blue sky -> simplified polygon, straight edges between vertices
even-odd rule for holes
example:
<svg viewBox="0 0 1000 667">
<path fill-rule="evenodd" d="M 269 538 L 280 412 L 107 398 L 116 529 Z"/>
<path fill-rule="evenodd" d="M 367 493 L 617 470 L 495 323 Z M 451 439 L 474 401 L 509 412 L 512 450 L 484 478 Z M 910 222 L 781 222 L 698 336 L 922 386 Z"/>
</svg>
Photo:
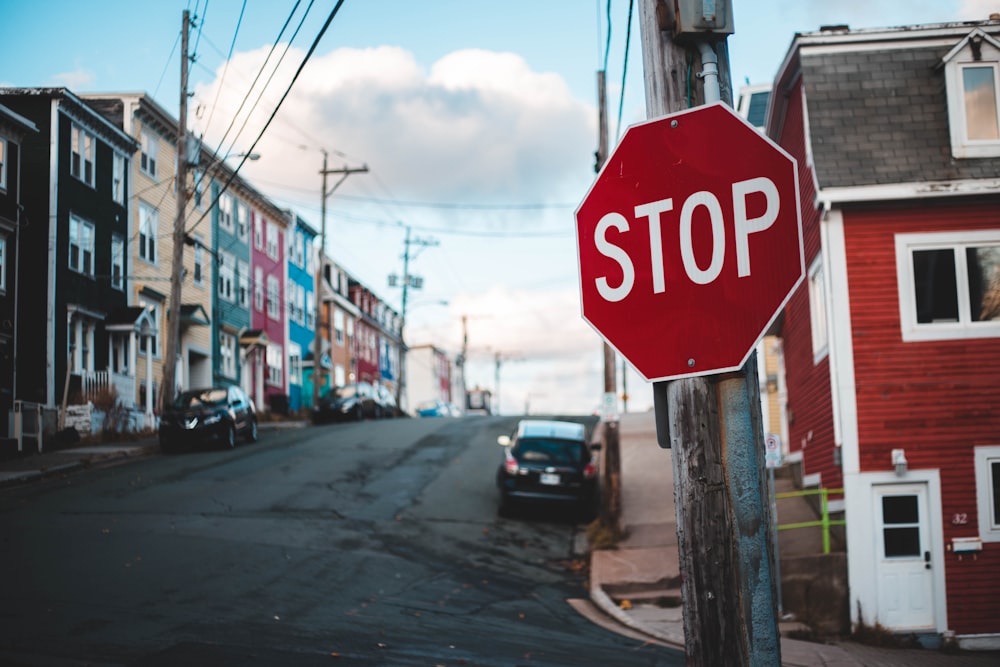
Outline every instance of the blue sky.
<svg viewBox="0 0 1000 667">
<path fill-rule="evenodd" d="M 453 353 L 460 347 L 462 316 L 467 317 L 470 351 L 469 384 L 494 387 L 497 355 L 501 356 L 501 410 L 588 412 L 599 403 L 602 386 L 600 341 L 579 316 L 573 212 L 594 178 L 593 153 L 596 147 L 596 72 L 603 65 L 609 28 L 607 0 L 346 0 L 275 118 L 255 148 L 262 158 L 241 171 L 261 191 L 320 227 L 320 148 L 329 151 L 332 166 L 369 166 L 369 173 L 350 176 L 328 201 L 329 253 L 398 309 L 401 290 L 388 286 L 388 274 L 401 273 L 405 231 L 438 242 L 412 257 L 411 271 L 424 278 L 424 289 L 410 293 L 406 337 L 411 344 L 433 343 Z M 191 126 L 222 153 L 247 151 L 337 1 L 316 0 L 241 133 L 221 138 L 288 17 L 293 17 L 281 41 L 287 43 L 310 2 L 246 0 L 231 62 L 225 66 L 244 0 L 87 0 L 0 0 L 9 42 L 0 86 L 65 86 L 80 93 L 145 91 L 175 115 L 179 105 L 179 34 L 183 9 L 196 13 L 200 29 L 192 35 Z M 991 0 L 734 0 L 736 34 L 728 39 L 734 84 L 771 82 L 796 33 L 843 22 L 857 28 L 981 19 L 1000 8 Z M 635 7 L 626 70 L 629 0 L 610 0 L 610 44 L 606 55 L 610 133 L 645 118 L 638 13 Z M 630 373 L 631 408 L 645 409 L 653 401 L 644 381 Z"/>
</svg>

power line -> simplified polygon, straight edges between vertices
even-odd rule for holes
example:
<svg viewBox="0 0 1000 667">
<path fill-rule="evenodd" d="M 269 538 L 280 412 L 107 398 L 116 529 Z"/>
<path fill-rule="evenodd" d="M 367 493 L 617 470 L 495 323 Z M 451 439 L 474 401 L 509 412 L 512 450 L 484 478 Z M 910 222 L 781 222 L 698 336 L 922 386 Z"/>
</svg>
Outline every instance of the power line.
<svg viewBox="0 0 1000 667">
<path fill-rule="evenodd" d="M 633 14 L 634 0 L 630 0 L 626 33 L 623 71 L 618 112 L 618 117 L 615 138 L 616 140 L 620 136 L 623 106 L 625 93 L 628 65 L 631 28 Z"/>
<path fill-rule="evenodd" d="M 231 183 L 239 169 L 253 150 L 275 117 L 307 63 L 315 51 L 321 39 L 332 22 L 345 0 L 338 0 L 324 24 L 303 59 L 284 93 L 258 135 L 250 147 L 247 154 L 229 177 L 206 211 L 187 231 L 193 231 L 205 218 Z"/>
</svg>

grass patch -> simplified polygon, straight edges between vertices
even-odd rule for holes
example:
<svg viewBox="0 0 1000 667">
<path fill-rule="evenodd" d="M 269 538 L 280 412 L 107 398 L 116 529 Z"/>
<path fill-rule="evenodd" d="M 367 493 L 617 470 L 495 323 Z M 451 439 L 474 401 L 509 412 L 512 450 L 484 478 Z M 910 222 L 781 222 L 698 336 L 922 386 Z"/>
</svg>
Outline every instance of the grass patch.
<svg viewBox="0 0 1000 667">
<path fill-rule="evenodd" d="M 587 525 L 586 534 L 592 549 L 601 550 L 616 549 L 618 545 L 627 535 L 620 527 L 607 524 L 599 518 Z"/>
</svg>

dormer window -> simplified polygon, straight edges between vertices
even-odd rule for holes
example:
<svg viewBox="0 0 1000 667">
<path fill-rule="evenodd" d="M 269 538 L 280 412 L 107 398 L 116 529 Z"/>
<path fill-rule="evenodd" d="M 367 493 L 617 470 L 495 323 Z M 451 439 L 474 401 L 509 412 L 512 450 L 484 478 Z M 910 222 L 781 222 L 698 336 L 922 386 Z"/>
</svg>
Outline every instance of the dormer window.
<svg viewBox="0 0 1000 667">
<path fill-rule="evenodd" d="M 948 99 L 949 122 L 953 156 L 959 158 L 1000 157 L 1000 42 L 976 28 L 943 58 Z"/>
</svg>

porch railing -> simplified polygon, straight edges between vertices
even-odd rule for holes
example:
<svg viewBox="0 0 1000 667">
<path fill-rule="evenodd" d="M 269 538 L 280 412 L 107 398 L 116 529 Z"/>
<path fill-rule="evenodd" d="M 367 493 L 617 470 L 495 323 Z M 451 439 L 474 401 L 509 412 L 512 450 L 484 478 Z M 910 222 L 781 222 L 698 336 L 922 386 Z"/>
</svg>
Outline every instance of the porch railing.
<svg viewBox="0 0 1000 667">
<path fill-rule="evenodd" d="M 131 376 L 110 371 L 93 371 L 81 373 L 81 388 L 84 399 L 92 400 L 103 392 L 113 387 L 117 394 L 118 400 L 122 407 L 129 408 L 135 407 L 136 385 L 136 379 Z"/>
<path fill-rule="evenodd" d="M 777 526 L 778 531 L 805 528 L 822 527 L 823 554 L 830 554 L 830 526 L 846 526 L 846 520 L 831 520 L 828 507 L 828 498 L 830 494 L 843 496 L 844 488 L 834 489 L 821 488 L 796 491 L 776 493 L 775 499 L 781 499 L 820 495 L 820 520 L 785 524 L 781 524 Z"/>
</svg>

